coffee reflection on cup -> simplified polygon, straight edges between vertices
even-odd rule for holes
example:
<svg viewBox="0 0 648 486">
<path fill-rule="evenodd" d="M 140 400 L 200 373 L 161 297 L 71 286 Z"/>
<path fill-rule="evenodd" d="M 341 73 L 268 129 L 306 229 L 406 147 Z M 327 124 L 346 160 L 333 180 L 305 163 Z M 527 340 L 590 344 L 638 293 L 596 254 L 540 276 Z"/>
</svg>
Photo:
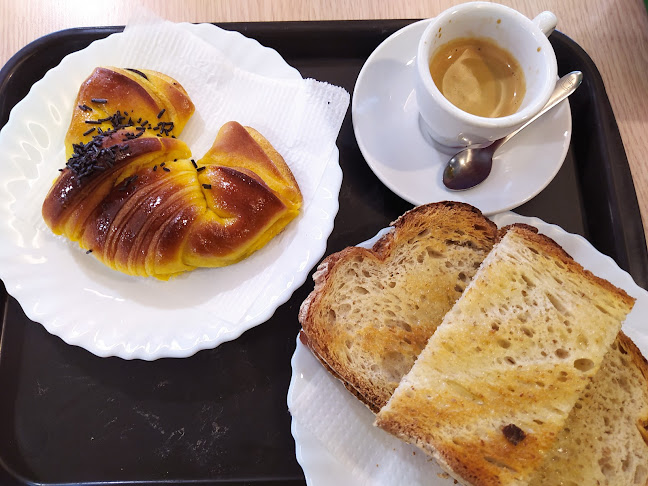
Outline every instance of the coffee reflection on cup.
<svg viewBox="0 0 648 486">
<path fill-rule="evenodd" d="M 435 84 L 444 97 L 459 109 L 477 116 L 493 118 L 507 116 L 516 112 L 522 103 L 526 91 L 524 71 L 511 53 L 489 38 L 462 37 L 453 40 L 439 47 L 433 55 L 429 63 L 430 73 Z"/>
<path fill-rule="evenodd" d="M 423 136 L 438 149 L 440 145 L 448 150 L 489 143 L 505 136 L 518 128 L 542 109 L 554 88 L 557 77 L 557 64 L 554 51 L 547 38 L 556 26 L 556 17 L 550 12 L 544 12 L 531 20 L 515 10 L 502 5 L 485 2 L 470 2 L 450 8 L 430 21 L 419 43 L 416 60 L 416 98 Z"/>
</svg>

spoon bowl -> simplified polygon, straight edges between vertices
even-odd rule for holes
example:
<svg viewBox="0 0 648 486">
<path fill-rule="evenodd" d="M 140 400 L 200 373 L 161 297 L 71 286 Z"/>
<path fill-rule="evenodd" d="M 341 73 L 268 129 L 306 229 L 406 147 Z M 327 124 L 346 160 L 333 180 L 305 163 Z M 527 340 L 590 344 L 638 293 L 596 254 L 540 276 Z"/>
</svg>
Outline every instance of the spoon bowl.
<svg viewBox="0 0 648 486">
<path fill-rule="evenodd" d="M 448 162 L 443 172 L 443 184 L 451 191 L 463 191 L 479 185 L 488 177 L 492 169 L 493 157 L 498 148 L 541 116 L 573 93 L 582 81 L 582 72 L 574 71 L 559 79 L 554 90 L 547 103 L 538 113 L 519 128 L 505 137 L 500 139 L 485 147 L 465 149 L 453 156 Z"/>
</svg>

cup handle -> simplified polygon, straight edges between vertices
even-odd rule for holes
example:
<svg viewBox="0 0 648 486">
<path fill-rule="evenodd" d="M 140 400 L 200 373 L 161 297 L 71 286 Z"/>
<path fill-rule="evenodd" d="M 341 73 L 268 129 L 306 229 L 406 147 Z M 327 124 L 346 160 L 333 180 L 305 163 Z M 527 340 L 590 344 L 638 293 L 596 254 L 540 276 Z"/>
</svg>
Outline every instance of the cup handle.
<svg viewBox="0 0 648 486">
<path fill-rule="evenodd" d="M 553 13 L 548 11 L 544 11 L 535 17 L 532 21 L 547 37 L 553 32 L 556 27 L 557 23 L 557 17 Z"/>
</svg>

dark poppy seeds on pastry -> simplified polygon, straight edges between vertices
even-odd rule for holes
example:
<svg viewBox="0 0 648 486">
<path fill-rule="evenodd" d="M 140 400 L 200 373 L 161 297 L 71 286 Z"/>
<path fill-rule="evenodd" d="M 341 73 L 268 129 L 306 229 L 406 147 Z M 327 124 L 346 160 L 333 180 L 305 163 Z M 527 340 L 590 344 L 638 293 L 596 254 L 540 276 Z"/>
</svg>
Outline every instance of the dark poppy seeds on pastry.
<svg viewBox="0 0 648 486">
<path fill-rule="evenodd" d="M 90 175 L 97 170 L 103 171 L 108 167 L 113 167 L 116 161 L 120 160 L 127 155 L 124 153 L 129 149 L 128 144 L 115 145 L 108 147 L 102 147 L 105 138 L 114 134 L 116 130 L 110 130 L 102 131 L 98 130 L 99 133 L 86 143 L 82 143 L 73 144 L 74 153 L 66 163 L 66 166 L 76 174 L 79 179 Z"/>
<path fill-rule="evenodd" d="M 174 127 L 174 123 L 172 122 L 159 122 L 154 128 L 154 130 L 159 130 L 161 134 L 166 135 L 170 135 L 170 133 L 173 129 Z"/>
<path fill-rule="evenodd" d="M 132 68 L 126 68 L 126 70 L 130 71 L 139 75 L 145 79 L 148 80 L 148 78 L 146 74 L 136 69 Z"/>
</svg>

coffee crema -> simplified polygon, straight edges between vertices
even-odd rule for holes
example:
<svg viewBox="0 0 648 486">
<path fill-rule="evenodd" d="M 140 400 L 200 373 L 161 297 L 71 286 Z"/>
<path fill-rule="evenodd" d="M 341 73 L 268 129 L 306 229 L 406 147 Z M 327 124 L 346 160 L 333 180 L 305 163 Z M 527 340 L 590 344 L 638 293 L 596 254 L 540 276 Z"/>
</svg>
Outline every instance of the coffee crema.
<svg viewBox="0 0 648 486">
<path fill-rule="evenodd" d="M 446 99 L 462 110 L 478 116 L 493 118 L 507 116 L 516 112 L 522 103 L 526 90 L 524 73 L 520 65 L 510 52 L 500 46 L 492 39 L 477 37 L 466 37 L 455 39 L 443 45 L 436 50 L 429 63 L 430 73 L 437 87 Z"/>
</svg>

